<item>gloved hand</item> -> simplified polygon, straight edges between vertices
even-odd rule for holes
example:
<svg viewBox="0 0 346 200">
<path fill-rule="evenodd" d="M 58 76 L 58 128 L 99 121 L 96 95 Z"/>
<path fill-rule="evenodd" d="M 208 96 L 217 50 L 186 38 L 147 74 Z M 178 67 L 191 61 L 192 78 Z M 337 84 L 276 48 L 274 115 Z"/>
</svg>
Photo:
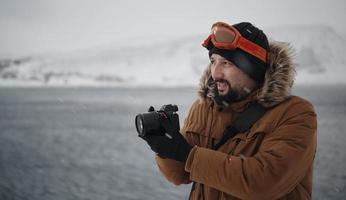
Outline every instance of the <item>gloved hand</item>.
<svg viewBox="0 0 346 200">
<path fill-rule="evenodd" d="M 156 133 L 152 133 L 145 136 L 139 136 L 143 139 L 149 144 L 150 148 L 162 158 L 168 158 L 183 162 L 185 162 L 192 148 L 192 147 L 179 132 L 179 124 L 173 123 L 169 117 L 165 118 L 160 122 L 164 130 L 160 130 L 164 132 Z M 150 107 L 148 112 L 154 111 L 154 107 Z"/>
<path fill-rule="evenodd" d="M 157 153 L 160 157 L 164 158 L 168 158 L 183 162 L 185 162 L 192 148 L 192 147 L 179 132 L 173 134 L 169 132 L 169 137 L 165 135 L 149 135 L 144 137 L 143 139 L 146 140 L 152 150 Z"/>
</svg>

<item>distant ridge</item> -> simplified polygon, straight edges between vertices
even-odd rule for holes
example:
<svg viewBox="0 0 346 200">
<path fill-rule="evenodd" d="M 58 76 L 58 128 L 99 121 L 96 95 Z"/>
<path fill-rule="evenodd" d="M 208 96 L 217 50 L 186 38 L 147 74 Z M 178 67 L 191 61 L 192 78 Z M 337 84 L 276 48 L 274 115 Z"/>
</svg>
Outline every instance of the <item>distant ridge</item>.
<svg viewBox="0 0 346 200">
<path fill-rule="evenodd" d="M 197 86 L 200 75 L 208 63 L 207 51 L 200 46 L 205 36 L 190 36 L 181 38 L 169 39 L 162 38 L 140 39 L 137 45 L 126 46 L 126 42 L 121 44 L 112 44 L 68 53 L 37 55 L 13 59 L 0 59 L 0 86 L 116 86 L 148 86 L 152 85 L 159 86 Z M 289 42 L 296 49 L 296 62 L 298 66 L 297 84 L 317 84 L 326 83 L 331 84 L 346 83 L 342 76 L 345 72 L 346 58 L 346 42 L 345 37 L 338 34 L 331 28 L 327 26 L 291 26 L 266 29 L 270 39 Z"/>
</svg>

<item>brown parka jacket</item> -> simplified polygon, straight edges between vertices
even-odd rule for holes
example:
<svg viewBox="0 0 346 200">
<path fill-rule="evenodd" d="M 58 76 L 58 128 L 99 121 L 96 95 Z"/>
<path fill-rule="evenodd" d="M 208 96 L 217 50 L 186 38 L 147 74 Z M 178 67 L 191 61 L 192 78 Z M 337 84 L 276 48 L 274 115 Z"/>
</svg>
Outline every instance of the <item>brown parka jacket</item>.
<svg viewBox="0 0 346 200">
<path fill-rule="evenodd" d="M 317 140 L 316 132 L 317 128 L 316 114 L 312 105 L 307 101 L 290 93 L 295 73 L 294 64 L 292 60 L 292 49 L 285 43 L 270 41 L 270 65 L 266 73 L 264 82 L 262 87 L 253 93 L 245 100 L 221 107 L 215 103 L 213 98 L 215 91 L 211 81 L 210 66 L 205 70 L 200 82 L 199 99 L 194 102 L 185 121 L 181 132 L 190 144 L 194 146 L 185 163 L 163 158 L 156 156 L 156 161 L 161 172 L 169 181 L 177 185 L 186 183 L 196 182 L 189 199 L 221 200 L 228 199 L 254 199 L 258 200 L 285 199 L 311 199 L 313 163 L 315 155 Z M 225 129 L 232 124 L 236 117 L 254 101 L 269 109 L 246 133 L 239 133 L 232 138 L 217 150 L 211 150 L 212 145 L 216 143 L 221 139 Z"/>
</svg>

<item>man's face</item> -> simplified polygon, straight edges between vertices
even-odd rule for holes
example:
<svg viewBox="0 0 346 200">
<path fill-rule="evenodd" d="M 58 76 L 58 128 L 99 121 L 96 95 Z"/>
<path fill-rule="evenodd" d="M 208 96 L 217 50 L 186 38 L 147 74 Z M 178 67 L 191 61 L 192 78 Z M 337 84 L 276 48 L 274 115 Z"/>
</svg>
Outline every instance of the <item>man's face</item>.
<svg viewBox="0 0 346 200">
<path fill-rule="evenodd" d="M 253 80 L 246 74 L 242 71 L 234 64 L 223 57 L 217 54 L 212 54 L 210 58 L 211 66 L 211 73 L 212 77 L 216 84 L 219 97 L 226 96 L 232 93 L 237 95 L 230 95 L 235 96 L 233 100 L 240 100 L 246 97 L 249 93 L 251 91 L 257 87 L 257 83 Z"/>
</svg>

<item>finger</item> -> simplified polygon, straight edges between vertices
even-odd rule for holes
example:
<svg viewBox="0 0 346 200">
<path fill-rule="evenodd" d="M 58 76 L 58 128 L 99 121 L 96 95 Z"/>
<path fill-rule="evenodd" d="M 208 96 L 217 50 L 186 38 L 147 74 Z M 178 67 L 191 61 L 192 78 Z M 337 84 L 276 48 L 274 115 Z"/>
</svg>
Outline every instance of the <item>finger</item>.
<svg viewBox="0 0 346 200">
<path fill-rule="evenodd" d="M 155 111 L 154 107 L 152 106 L 150 106 L 148 110 L 148 112 L 152 112 Z"/>
<path fill-rule="evenodd" d="M 156 146 L 160 143 L 163 142 L 166 137 L 164 136 L 156 136 L 148 135 L 147 137 L 146 135 L 146 140 L 150 146 Z"/>
</svg>

